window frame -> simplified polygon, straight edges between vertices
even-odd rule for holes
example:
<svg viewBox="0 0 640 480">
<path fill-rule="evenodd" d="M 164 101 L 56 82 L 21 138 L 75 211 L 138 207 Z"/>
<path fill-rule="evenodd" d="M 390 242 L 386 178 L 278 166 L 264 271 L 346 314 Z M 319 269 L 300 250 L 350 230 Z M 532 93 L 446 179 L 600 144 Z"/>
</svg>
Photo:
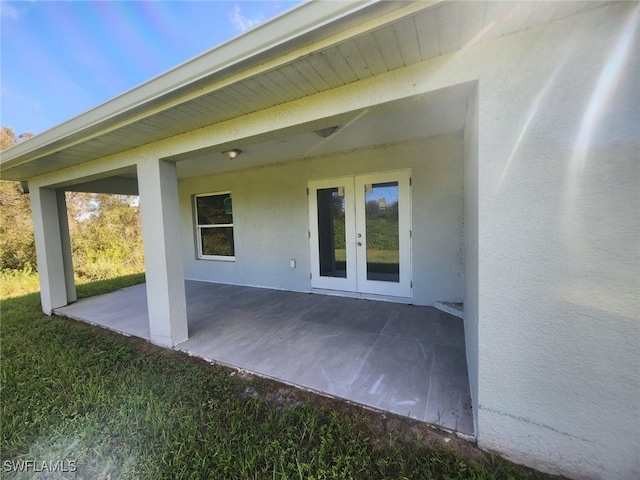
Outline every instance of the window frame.
<svg viewBox="0 0 640 480">
<path fill-rule="evenodd" d="M 220 192 L 203 193 L 193 195 L 193 202 L 194 220 L 196 239 L 196 258 L 200 260 L 235 261 L 235 232 L 234 221 L 229 224 L 198 224 L 198 198 L 203 197 L 211 197 L 227 195 L 232 198 L 232 191 L 218 191 Z M 234 255 L 232 256 L 218 255 L 207 255 L 203 254 L 202 237 L 202 228 L 232 228 L 233 247 Z M 233 219 L 233 210 L 231 214 Z"/>
</svg>

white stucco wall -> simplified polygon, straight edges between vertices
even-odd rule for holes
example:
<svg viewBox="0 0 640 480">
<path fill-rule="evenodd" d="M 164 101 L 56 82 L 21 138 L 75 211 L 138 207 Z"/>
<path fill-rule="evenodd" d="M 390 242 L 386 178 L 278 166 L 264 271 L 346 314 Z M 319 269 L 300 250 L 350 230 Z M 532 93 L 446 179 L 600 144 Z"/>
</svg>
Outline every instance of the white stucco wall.
<svg viewBox="0 0 640 480">
<path fill-rule="evenodd" d="M 205 177 L 183 179 L 179 183 L 185 271 L 186 278 L 310 292 L 307 185 L 308 180 L 354 175 L 397 169 L 411 168 L 413 176 L 412 200 L 413 210 L 413 244 L 412 267 L 414 287 L 414 303 L 427 305 L 437 301 L 463 301 L 463 155 L 462 134 L 459 132 L 406 143 L 362 149 L 339 154 Z M 196 259 L 192 196 L 196 194 L 230 190 L 233 196 L 234 228 L 236 258 L 234 262 Z M 296 259 L 296 269 L 290 268 L 290 259 Z"/>
<path fill-rule="evenodd" d="M 479 280 L 478 276 L 479 262 L 478 239 L 478 97 L 477 90 L 472 93 L 467 102 L 467 116 L 464 134 L 464 258 L 465 265 L 464 286 L 464 322 L 466 354 L 472 404 L 474 413 L 478 411 L 478 394 L 479 390 L 478 379 L 479 358 L 478 345 L 479 326 L 478 322 L 479 314 Z M 474 415 L 475 430 L 477 434 L 477 415 Z"/>
<path fill-rule="evenodd" d="M 519 462 L 576 478 L 625 480 L 640 477 L 640 352 L 640 214 L 640 125 L 638 4 L 619 2 L 488 42 L 472 44 L 457 52 L 272 109 L 199 130 L 36 179 L 33 186 L 50 186 L 132 164 L 139 155 L 160 158 L 199 148 L 207 148 L 335 114 L 468 82 L 477 83 L 477 130 L 467 126 L 465 176 L 465 198 L 466 312 L 478 317 L 465 319 L 469 369 L 480 446 L 498 451 Z M 404 167 L 402 155 L 386 155 L 380 150 L 363 157 L 349 154 L 212 177 L 182 180 L 179 186 L 182 241 L 186 277 L 309 291 L 306 189 L 306 179 L 362 173 L 390 168 Z M 195 261 L 190 194 L 233 190 L 238 259 L 234 264 Z M 429 236 L 427 198 L 417 199 L 420 173 L 414 170 L 414 244 L 426 245 L 435 238 Z M 414 296 L 424 302 L 443 299 L 443 292 L 414 274 Z M 414 247 L 414 271 L 421 271 L 440 260 L 420 257 Z M 290 257 L 299 260 L 297 269 L 289 269 Z M 255 209 L 256 200 L 263 199 L 262 212 Z M 274 244 L 286 235 L 286 247 Z M 464 147 L 461 140 L 446 152 Z M 418 200 L 426 206 L 424 211 L 415 208 Z M 428 159 L 439 148 L 426 150 Z M 429 178 L 423 173 L 423 188 Z"/>
<path fill-rule="evenodd" d="M 137 167 L 140 196 L 140 211 L 141 215 L 144 247 L 147 300 L 150 338 L 153 343 L 170 347 L 188 339 L 187 312 L 183 266 L 180 254 L 181 249 L 177 175 L 175 163 L 166 162 L 151 158 L 141 160 Z"/>
<path fill-rule="evenodd" d="M 478 412 L 479 445 L 541 469 L 562 473 L 578 478 L 625 479 L 640 478 L 640 308 L 639 139 L 640 125 L 638 3 L 609 6 L 483 45 L 470 52 L 479 79 L 478 140 L 479 181 Z"/>
<path fill-rule="evenodd" d="M 75 285 L 72 277 L 68 274 L 73 272 L 66 206 L 64 199 L 64 192 L 55 189 L 41 188 L 30 181 L 29 186 L 39 277 L 41 303 L 44 314 L 52 315 L 55 308 L 67 305 L 71 301 L 76 301 Z"/>
</svg>

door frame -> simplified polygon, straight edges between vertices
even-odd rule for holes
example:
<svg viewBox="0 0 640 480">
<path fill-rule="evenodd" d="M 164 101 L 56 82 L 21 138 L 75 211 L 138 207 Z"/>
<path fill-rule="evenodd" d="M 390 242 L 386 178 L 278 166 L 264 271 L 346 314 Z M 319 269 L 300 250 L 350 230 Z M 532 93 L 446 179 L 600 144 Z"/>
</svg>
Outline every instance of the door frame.
<svg viewBox="0 0 640 480">
<path fill-rule="evenodd" d="M 308 206 L 311 290 L 347 296 L 376 297 L 412 298 L 412 240 L 411 169 L 403 169 L 314 180 L 309 180 L 307 184 L 308 198 Z M 371 183 L 383 183 L 397 180 L 399 189 L 400 277 L 400 282 L 377 281 L 367 279 L 366 251 L 365 204 L 364 185 Z M 345 242 L 347 277 L 320 277 L 317 196 L 317 189 L 345 187 Z M 361 190 L 363 194 L 359 196 L 356 189 Z M 359 239 L 363 246 L 356 246 Z M 362 234 L 360 238 L 356 238 L 358 233 Z"/>
<path fill-rule="evenodd" d="M 354 177 L 355 187 L 356 233 L 363 236 L 358 238 L 362 244 L 357 246 L 357 288 L 360 293 L 401 297 L 412 297 L 411 246 L 412 229 L 411 224 L 411 170 L 397 170 L 387 172 L 359 175 Z M 398 210 L 399 217 L 398 221 L 399 235 L 399 267 L 400 271 L 399 282 L 392 282 L 367 279 L 367 251 L 365 202 L 365 185 L 376 183 L 397 182 L 398 181 L 398 200 L 400 208 Z"/>
<path fill-rule="evenodd" d="M 357 292 L 356 267 L 355 230 L 355 208 L 352 202 L 346 202 L 347 197 L 353 198 L 354 192 L 353 176 L 319 180 L 308 181 L 309 213 L 308 211 L 309 224 L 310 262 L 311 284 L 312 288 L 353 292 Z M 319 247 L 319 236 L 317 198 L 317 189 L 344 187 L 345 191 L 345 245 L 347 278 L 320 276 Z"/>
</svg>

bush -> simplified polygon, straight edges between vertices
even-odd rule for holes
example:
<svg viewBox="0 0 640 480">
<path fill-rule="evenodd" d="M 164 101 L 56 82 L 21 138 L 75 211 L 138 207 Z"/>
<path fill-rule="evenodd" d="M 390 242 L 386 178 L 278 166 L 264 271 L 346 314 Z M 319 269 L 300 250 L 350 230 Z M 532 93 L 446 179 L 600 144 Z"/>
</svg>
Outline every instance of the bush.
<svg viewBox="0 0 640 480">
<path fill-rule="evenodd" d="M 90 280 L 100 280 L 144 271 L 144 261 L 140 215 L 138 205 L 130 197 L 114 195 L 69 193 L 67 198 L 70 216 L 70 224 L 74 269 L 78 277 Z"/>
<path fill-rule="evenodd" d="M 6 181 L 0 181 L 0 269 L 11 269 L 22 270 L 26 268 L 36 269 L 35 243 L 31 218 L 30 200 L 28 195 L 22 194 L 18 182 Z"/>
<path fill-rule="evenodd" d="M 78 279 L 99 280 L 144 271 L 144 264 L 140 215 L 137 203 L 133 198 L 126 196 L 67 192 L 67 200 L 74 271 Z M 18 182 L 0 181 L 0 271 L 15 271 L 16 278 L 28 271 L 31 276 L 37 269 L 35 246 L 29 196 L 21 193 Z"/>
<path fill-rule="evenodd" d="M 28 265 L 21 270 L 13 269 L 8 269 L 0 270 L 0 298 L 5 298 L 14 297 L 36 292 L 39 290 L 39 282 L 37 273 Z"/>
</svg>

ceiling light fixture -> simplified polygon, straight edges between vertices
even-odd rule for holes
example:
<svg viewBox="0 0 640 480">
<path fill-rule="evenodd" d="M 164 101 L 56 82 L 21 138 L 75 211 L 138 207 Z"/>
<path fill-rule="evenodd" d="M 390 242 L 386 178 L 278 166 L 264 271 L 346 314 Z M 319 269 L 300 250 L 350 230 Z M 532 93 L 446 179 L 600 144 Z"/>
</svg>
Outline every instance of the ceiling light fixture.
<svg viewBox="0 0 640 480">
<path fill-rule="evenodd" d="M 340 127 L 338 126 L 330 126 L 332 127 L 322 128 L 324 129 L 315 130 L 314 133 L 322 138 L 327 138 L 337 131 Z"/>
<path fill-rule="evenodd" d="M 242 152 L 242 150 L 238 149 L 234 149 L 230 150 L 221 152 L 226 155 L 232 160 L 238 157 Z"/>
</svg>

